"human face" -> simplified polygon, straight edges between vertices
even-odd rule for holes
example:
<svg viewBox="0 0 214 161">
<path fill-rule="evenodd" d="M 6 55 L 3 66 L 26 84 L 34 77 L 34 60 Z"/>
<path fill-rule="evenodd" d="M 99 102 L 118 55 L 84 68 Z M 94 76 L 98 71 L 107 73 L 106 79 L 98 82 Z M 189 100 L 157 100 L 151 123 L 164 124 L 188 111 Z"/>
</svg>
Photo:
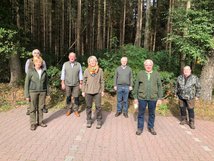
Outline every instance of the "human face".
<svg viewBox="0 0 214 161">
<path fill-rule="evenodd" d="M 185 67 L 184 66 L 183 73 L 186 78 L 187 77 L 191 75 L 191 70 L 189 66 Z"/>
<path fill-rule="evenodd" d="M 95 67 L 97 63 L 96 60 L 92 59 L 89 61 L 89 65 L 92 67 Z"/>
<path fill-rule="evenodd" d="M 144 64 L 144 69 L 145 67 L 146 72 L 151 72 L 153 68 L 153 64 L 150 62 L 146 62 L 148 63 Z"/>
<path fill-rule="evenodd" d="M 127 59 L 121 59 L 121 64 L 122 66 L 126 66 L 127 64 Z"/>
<path fill-rule="evenodd" d="M 70 53 L 72 54 L 69 54 L 69 60 L 72 64 L 76 59 L 76 55 L 74 53 Z"/>
<path fill-rule="evenodd" d="M 42 65 L 42 62 L 38 61 L 34 62 L 34 65 L 36 69 L 40 69 Z"/>
</svg>

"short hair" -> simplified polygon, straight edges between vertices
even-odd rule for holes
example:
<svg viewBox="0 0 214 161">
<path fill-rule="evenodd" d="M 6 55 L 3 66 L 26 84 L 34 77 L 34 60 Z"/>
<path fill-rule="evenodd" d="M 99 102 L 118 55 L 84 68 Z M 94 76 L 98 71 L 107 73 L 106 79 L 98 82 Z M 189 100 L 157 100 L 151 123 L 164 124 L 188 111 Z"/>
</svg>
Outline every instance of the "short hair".
<svg viewBox="0 0 214 161">
<path fill-rule="evenodd" d="M 34 49 L 32 52 L 32 54 L 37 54 L 41 55 L 41 53 L 38 49 Z"/>
<path fill-rule="evenodd" d="M 123 57 L 122 56 L 121 61 L 124 60 L 128 61 L 128 58 L 127 57 Z"/>
<path fill-rule="evenodd" d="M 191 67 L 189 66 L 184 66 L 183 70 L 186 69 L 190 69 L 191 71 Z"/>
<path fill-rule="evenodd" d="M 96 62 L 97 63 L 98 63 L 97 58 L 94 56 L 90 56 L 87 61 L 88 63 L 89 64 L 91 60 L 95 60 Z"/>
<path fill-rule="evenodd" d="M 152 60 L 151 59 L 147 59 L 144 61 L 144 65 L 147 65 L 145 64 L 150 63 L 152 66 L 154 64 Z"/>
<path fill-rule="evenodd" d="M 69 52 L 69 57 L 71 54 L 75 55 L 76 58 L 76 53 L 72 52 Z"/>
<path fill-rule="evenodd" d="M 40 62 L 42 65 L 43 61 L 42 57 L 38 56 L 40 57 L 35 57 L 33 58 L 33 62 L 34 64 L 38 62 Z"/>
</svg>

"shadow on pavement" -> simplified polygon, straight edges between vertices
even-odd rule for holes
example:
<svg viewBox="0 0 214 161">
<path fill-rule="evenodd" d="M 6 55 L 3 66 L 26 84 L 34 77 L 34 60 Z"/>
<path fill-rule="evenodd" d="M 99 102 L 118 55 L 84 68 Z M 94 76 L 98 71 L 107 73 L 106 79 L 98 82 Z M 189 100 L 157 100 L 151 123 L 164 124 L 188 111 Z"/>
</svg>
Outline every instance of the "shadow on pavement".
<svg viewBox="0 0 214 161">
<path fill-rule="evenodd" d="M 60 118 L 58 117 L 62 117 L 61 116 L 66 114 L 66 109 L 61 109 L 57 111 L 52 114 L 47 118 L 43 120 L 45 122 L 43 123 L 48 123 L 55 119 Z"/>
</svg>

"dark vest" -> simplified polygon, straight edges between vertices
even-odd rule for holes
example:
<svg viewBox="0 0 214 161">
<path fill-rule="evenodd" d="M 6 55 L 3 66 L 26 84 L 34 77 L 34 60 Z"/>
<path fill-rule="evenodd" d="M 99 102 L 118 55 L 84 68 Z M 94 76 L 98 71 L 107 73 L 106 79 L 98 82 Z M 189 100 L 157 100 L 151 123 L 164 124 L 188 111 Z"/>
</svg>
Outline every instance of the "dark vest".
<svg viewBox="0 0 214 161">
<path fill-rule="evenodd" d="M 73 69 L 69 61 L 67 61 L 67 63 L 66 61 L 64 65 L 65 67 L 65 85 L 70 86 L 75 86 L 79 85 L 79 77 L 80 67 L 81 67 L 80 63 L 76 62 L 74 62 L 74 64 Z"/>
</svg>

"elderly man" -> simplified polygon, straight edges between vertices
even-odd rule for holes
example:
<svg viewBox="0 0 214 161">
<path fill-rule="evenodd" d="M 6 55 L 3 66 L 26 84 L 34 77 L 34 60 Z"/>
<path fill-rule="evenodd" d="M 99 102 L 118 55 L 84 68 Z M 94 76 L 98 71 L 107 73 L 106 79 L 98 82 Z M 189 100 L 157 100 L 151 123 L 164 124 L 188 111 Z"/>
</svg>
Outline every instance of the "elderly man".
<svg viewBox="0 0 214 161">
<path fill-rule="evenodd" d="M 195 129 L 194 118 L 194 99 L 197 101 L 200 95 L 200 90 L 201 88 L 198 77 L 196 76 L 191 74 L 191 69 L 189 66 L 185 66 L 183 69 L 183 74 L 178 77 L 177 80 L 175 92 L 179 99 L 179 103 L 181 116 L 181 120 L 180 124 L 183 125 L 187 123 L 187 115 L 186 111 L 188 111 L 189 121 L 189 125 L 191 129 Z"/>
<path fill-rule="evenodd" d="M 33 70 L 34 69 L 34 65 L 33 58 L 38 57 L 42 56 L 41 55 L 41 53 L 38 49 L 34 49 L 32 52 L 32 56 L 34 57 L 27 59 L 25 66 L 25 70 L 26 76 L 29 70 Z M 45 61 L 43 59 L 42 68 L 44 70 L 46 70 L 47 69 Z M 27 109 L 27 111 L 26 115 L 30 115 L 30 105 Z M 45 107 L 47 106 L 44 106 L 43 111 L 45 113 L 49 112 L 47 111 L 49 110 Z M 30 99 L 29 100 L 30 102 Z"/>
<path fill-rule="evenodd" d="M 144 65 L 145 71 L 140 71 L 138 74 L 134 88 L 134 102 L 135 104 L 139 104 L 138 115 L 138 130 L 136 131 L 136 135 L 140 135 L 143 131 L 144 125 L 144 116 L 147 104 L 148 104 L 149 117 L 148 122 L 148 128 L 149 132 L 153 135 L 157 134 L 155 130 L 154 129 L 155 116 L 155 112 L 157 100 L 162 98 L 163 93 L 162 90 L 162 86 L 161 79 L 158 72 L 154 71 L 153 70 L 153 61 L 149 59 L 145 60 Z"/>
<path fill-rule="evenodd" d="M 127 65 L 128 60 L 127 57 L 122 57 L 121 60 L 121 66 L 120 66 L 115 70 L 114 83 L 114 88 L 117 92 L 117 111 L 115 115 L 115 117 L 118 117 L 122 112 L 122 107 L 123 109 L 123 113 L 124 117 L 128 118 L 128 101 L 129 91 L 132 90 L 133 83 L 133 79 L 132 72 L 131 68 L 128 66 Z"/>
<path fill-rule="evenodd" d="M 78 111 L 79 107 L 79 92 L 82 85 L 83 76 L 82 73 L 82 68 L 80 63 L 76 61 L 76 55 L 74 52 L 70 52 L 68 57 L 69 59 L 69 61 L 65 62 L 63 65 L 61 73 L 61 88 L 66 91 L 66 105 L 68 109 L 67 113 L 65 114 L 68 116 L 70 115 L 72 111 L 72 106 L 73 108 L 74 114 L 78 117 L 80 116 Z M 74 105 L 72 105 L 71 97 L 75 98 L 74 99 Z"/>
</svg>

